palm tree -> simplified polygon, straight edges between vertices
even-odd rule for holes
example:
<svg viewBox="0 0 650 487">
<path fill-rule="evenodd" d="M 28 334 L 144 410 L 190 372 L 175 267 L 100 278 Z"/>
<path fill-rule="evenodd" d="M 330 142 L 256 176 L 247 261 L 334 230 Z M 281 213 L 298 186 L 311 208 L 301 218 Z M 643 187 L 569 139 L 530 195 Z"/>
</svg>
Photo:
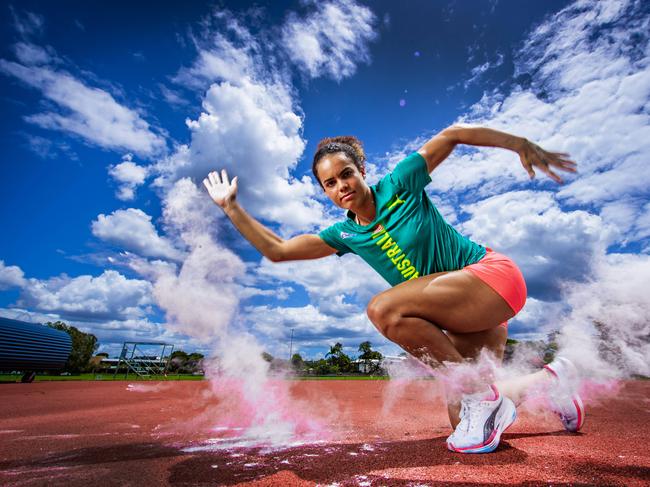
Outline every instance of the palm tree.
<svg viewBox="0 0 650 487">
<path fill-rule="evenodd" d="M 358 351 L 363 353 L 359 356 L 359 359 L 364 360 L 368 360 L 370 357 L 371 352 L 372 354 L 371 342 L 367 341 L 363 342 L 359 345 Z"/>
<path fill-rule="evenodd" d="M 366 372 L 373 373 L 379 369 L 379 362 L 373 365 L 371 361 L 374 360 L 380 361 L 383 357 L 381 353 L 377 351 L 373 351 L 371 347 L 371 342 L 365 341 L 360 344 L 358 350 L 361 354 L 359 357 L 360 360 L 363 360 L 366 366 Z"/>
<path fill-rule="evenodd" d="M 343 347 L 341 343 L 337 342 L 335 345 L 330 347 L 330 351 L 325 355 L 325 358 L 329 356 L 331 360 L 329 361 L 334 362 L 335 362 L 338 357 L 342 354 L 342 349 Z"/>
<path fill-rule="evenodd" d="M 329 363 L 333 366 L 337 366 L 340 372 L 348 372 L 351 368 L 351 361 L 350 357 L 346 355 L 343 351 L 343 345 L 337 342 L 335 345 L 330 347 L 330 350 L 325 356 L 330 358 L 328 358 Z"/>
</svg>

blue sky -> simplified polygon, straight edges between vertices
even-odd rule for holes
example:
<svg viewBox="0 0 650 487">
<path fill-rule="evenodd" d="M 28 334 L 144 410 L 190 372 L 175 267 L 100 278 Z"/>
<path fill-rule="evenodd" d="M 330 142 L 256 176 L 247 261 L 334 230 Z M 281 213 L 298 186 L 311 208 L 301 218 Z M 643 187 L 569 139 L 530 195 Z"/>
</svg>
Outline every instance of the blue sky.
<svg viewBox="0 0 650 487">
<path fill-rule="evenodd" d="M 310 157 L 320 137 L 351 133 L 363 139 L 370 163 L 369 180 L 374 181 L 427 138 L 455 121 L 483 125 L 523 135 L 550 149 L 571 152 L 581 171 L 561 188 L 542 178 L 530 182 L 514 154 L 492 149 L 458 149 L 434 174 L 429 193 L 447 219 L 472 239 L 511 255 L 521 267 L 529 285 L 529 303 L 509 328 L 514 338 L 537 338 L 575 318 L 588 321 L 619 305 L 611 296 L 626 295 L 625 309 L 646 309 L 646 298 L 630 301 L 625 282 L 618 278 L 628 270 L 648 279 L 650 225 L 648 153 L 650 80 L 647 5 L 638 2 L 546 1 L 409 2 L 407 9 L 392 2 L 337 2 L 200 3 L 151 5 L 121 2 L 108 4 L 29 2 L 3 4 L 0 63 L 3 151 L 1 224 L 5 235 L 0 246 L 0 315 L 38 322 L 60 319 L 98 335 L 102 349 L 114 353 L 124 340 L 166 340 L 188 350 L 211 351 L 211 344 L 231 333 L 252 334 L 263 348 L 280 357 L 287 354 L 289 331 L 294 328 L 294 349 L 308 356 L 322 355 L 338 340 L 353 354 L 361 341 L 369 340 L 387 354 L 400 352 L 374 330 L 363 312 L 369 298 L 388 286 L 354 255 L 304 263 L 270 264 L 240 238 L 198 184 L 210 169 L 224 167 L 239 176 L 242 205 L 284 237 L 317 230 L 341 217 L 341 212 L 326 201 L 310 174 Z"/>
</svg>

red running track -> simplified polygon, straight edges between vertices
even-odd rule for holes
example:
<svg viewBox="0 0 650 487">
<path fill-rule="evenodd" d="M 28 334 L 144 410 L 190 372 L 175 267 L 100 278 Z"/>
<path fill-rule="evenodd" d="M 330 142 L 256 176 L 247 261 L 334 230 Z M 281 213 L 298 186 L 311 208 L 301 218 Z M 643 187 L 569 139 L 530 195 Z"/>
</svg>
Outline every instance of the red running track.
<svg viewBox="0 0 650 487">
<path fill-rule="evenodd" d="M 520 485 L 650 485 L 650 381 L 627 381 L 617 395 L 587 409 L 587 421 L 581 434 L 564 433 L 556 419 L 523 411 L 515 424 L 509 429 L 495 453 L 484 455 L 461 455 L 446 451 L 445 439 L 449 432 L 442 404 L 432 381 L 415 381 L 403 386 L 394 381 L 305 381 L 292 384 L 292 397 L 306 401 L 313 414 L 337 411 L 327 416 L 332 437 L 320 443 L 277 449 L 227 447 L 213 450 L 216 433 L 208 428 L 219 424 L 219 399 L 210 399 L 208 382 L 146 383 L 145 392 L 127 391 L 128 382 L 47 382 L 27 384 L 0 384 L 0 486 L 217 485 L 291 486 L 296 485 Z M 386 401 L 391 394 L 392 408 Z"/>
</svg>

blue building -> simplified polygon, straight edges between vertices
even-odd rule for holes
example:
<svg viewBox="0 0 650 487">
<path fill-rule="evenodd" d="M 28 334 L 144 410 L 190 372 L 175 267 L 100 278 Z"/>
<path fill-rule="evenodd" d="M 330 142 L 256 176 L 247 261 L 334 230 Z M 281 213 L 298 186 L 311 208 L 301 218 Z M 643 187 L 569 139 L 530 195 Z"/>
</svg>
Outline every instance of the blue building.
<svg viewBox="0 0 650 487">
<path fill-rule="evenodd" d="M 24 373 L 22 382 L 31 382 L 37 371 L 54 370 L 63 368 L 70 354 L 72 347 L 71 337 L 68 333 L 39 324 L 34 324 L 0 317 L 0 371 L 20 371 Z"/>
</svg>

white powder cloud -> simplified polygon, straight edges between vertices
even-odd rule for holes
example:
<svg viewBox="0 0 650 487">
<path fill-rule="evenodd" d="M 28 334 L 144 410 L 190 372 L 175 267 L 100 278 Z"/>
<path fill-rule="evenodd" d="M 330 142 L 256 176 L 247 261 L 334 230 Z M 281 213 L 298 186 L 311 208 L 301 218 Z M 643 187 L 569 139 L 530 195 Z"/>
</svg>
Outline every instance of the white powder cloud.
<svg viewBox="0 0 650 487">
<path fill-rule="evenodd" d="M 163 199 L 163 220 L 169 234 L 175 234 L 188 245 L 192 246 L 195 238 L 202 238 L 218 229 L 217 223 L 221 213 L 217 211 L 213 203 L 193 181 L 188 178 L 184 178 L 175 182 L 166 192 Z"/>
<path fill-rule="evenodd" d="M 237 417 L 239 422 L 246 417 L 246 411 L 253 411 L 255 415 L 242 425 L 249 428 L 245 434 L 254 435 L 272 443 L 290 440 L 296 432 L 296 418 L 291 403 L 285 405 L 288 389 L 283 383 L 278 387 L 270 383 L 268 377 L 269 365 L 261 356 L 264 349 L 252 334 L 241 327 L 241 320 L 234 321 L 239 302 L 237 279 L 247 268 L 236 254 L 216 243 L 209 232 L 211 219 L 201 207 L 206 198 L 189 179 L 183 178 L 176 182 L 165 195 L 163 215 L 167 225 L 175 229 L 190 250 L 177 272 L 168 266 L 160 265 L 147 270 L 158 274 L 154 277 L 153 293 L 157 303 L 166 312 L 170 329 L 194 338 L 209 346 L 218 359 L 206 365 L 213 380 L 211 384 L 213 390 L 218 391 L 225 386 L 228 390 L 228 402 L 220 401 L 220 407 Z"/>
<path fill-rule="evenodd" d="M 183 254 L 171 244 L 169 240 L 159 235 L 151 220 L 151 216 L 139 209 L 129 208 L 125 210 L 117 210 L 109 215 L 100 214 L 92 224 L 92 234 L 109 243 L 142 256 L 178 260 L 182 258 Z"/>
<path fill-rule="evenodd" d="M 166 272 L 158 276 L 154 283 L 153 294 L 158 305 L 165 310 L 171 329 L 193 337 L 213 342 L 217 337 L 222 337 L 237 308 L 238 302 L 234 280 L 244 267 L 239 258 L 234 253 L 217 245 L 207 236 L 194 236 L 195 246 L 185 260 L 177 273 Z"/>
<path fill-rule="evenodd" d="M 647 294 L 647 284 L 650 280 L 650 255 L 610 254 L 595 263 L 594 275 L 592 281 L 579 285 L 573 286 L 568 290 L 567 299 L 573 311 L 567 316 L 559 340 L 561 351 L 583 367 L 590 375 L 603 378 L 621 375 L 635 374 L 650 375 L 650 323 L 647 318 L 650 313 L 650 301 Z"/>
<path fill-rule="evenodd" d="M 169 322 L 174 323 L 174 329 L 189 336 L 213 342 L 219 337 L 223 337 L 238 306 L 236 279 L 245 272 L 245 265 L 236 254 L 215 242 L 210 233 L 210 228 L 216 225 L 214 217 L 209 214 L 207 209 L 210 204 L 199 190 L 188 178 L 176 182 L 167 193 L 164 200 L 163 217 L 166 224 L 170 229 L 176 232 L 189 250 L 178 269 L 167 265 L 158 265 L 147 270 L 154 283 L 154 296 L 158 305 L 166 312 Z"/>
</svg>

